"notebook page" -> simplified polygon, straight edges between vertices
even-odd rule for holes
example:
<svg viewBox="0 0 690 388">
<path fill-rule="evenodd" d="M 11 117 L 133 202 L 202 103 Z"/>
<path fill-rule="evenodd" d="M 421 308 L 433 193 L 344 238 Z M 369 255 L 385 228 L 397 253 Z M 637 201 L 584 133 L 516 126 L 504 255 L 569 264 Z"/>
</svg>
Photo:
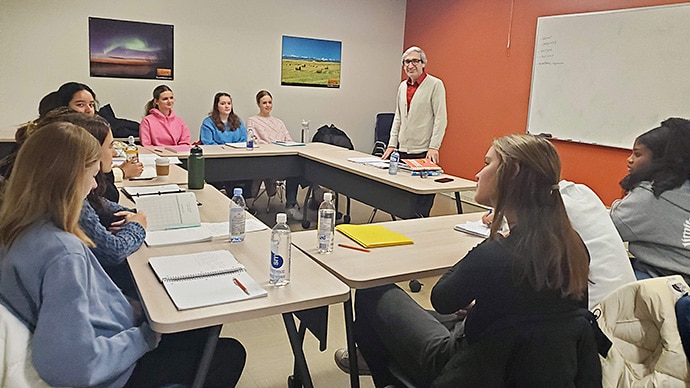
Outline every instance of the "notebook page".
<svg viewBox="0 0 690 388">
<path fill-rule="evenodd" d="M 238 272 L 244 271 L 244 266 L 238 262 L 234 256 L 228 251 L 222 250 L 202 252 L 182 255 L 150 257 L 149 263 L 158 277 L 160 281 L 199 277 L 225 273 Z"/>
<path fill-rule="evenodd" d="M 143 211 L 147 217 L 147 230 L 161 230 L 196 226 L 200 226 L 200 217 L 194 193 L 186 192 L 185 193 L 137 197 L 136 200 L 137 209 Z"/>
</svg>

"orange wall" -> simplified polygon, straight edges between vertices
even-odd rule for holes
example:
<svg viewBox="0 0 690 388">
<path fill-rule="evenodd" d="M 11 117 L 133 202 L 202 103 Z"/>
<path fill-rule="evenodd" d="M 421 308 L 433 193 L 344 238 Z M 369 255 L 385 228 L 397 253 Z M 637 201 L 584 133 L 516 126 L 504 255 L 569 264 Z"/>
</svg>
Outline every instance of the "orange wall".
<svg viewBox="0 0 690 388">
<path fill-rule="evenodd" d="M 405 48 L 416 44 L 424 49 L 428 57 L 427 72 L 443 79 L 447 90 L 448 126 L 441 151 L 441 163 L 450 174 L 474 179 L 474 175 L 483 166 L 483 157 L 493 138 L 513 133 L 524 133 L 526 128 L 537 17 L 544 16 L 677 3 L 684 1 L 641 0 L 414 0 L 408 0 L 404 41 Z M 630 151 L 598 146 L 554 141 L 562 160 L 562 178 L 589 185 L 607 205 L 623 194 L 618 182 L 627 174 L 625 161 Z M 511 14 L 511 4 L 514 4 L 511 37 L 511 48 L 507 48 Z M 630 128 L 641 134 L 649 128 Z"/>
</svg>

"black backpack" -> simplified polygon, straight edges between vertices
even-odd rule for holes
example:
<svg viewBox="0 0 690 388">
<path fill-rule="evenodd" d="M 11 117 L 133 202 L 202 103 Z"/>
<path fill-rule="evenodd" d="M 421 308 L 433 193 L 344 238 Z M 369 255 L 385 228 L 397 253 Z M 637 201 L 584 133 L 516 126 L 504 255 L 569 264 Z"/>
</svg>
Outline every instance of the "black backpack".
<svg viewBox="0 0 690 388">
<path fill-rule="evenodd" d="M 330 125 L 324 125 L 318 128 L 312 139 L 313 142 L 321 142 L 334 145 L 352 150 L 354 150 L 354 146 L 350 139 L 345 132 L 339 129 L 332 124 Z"/>
</svg>

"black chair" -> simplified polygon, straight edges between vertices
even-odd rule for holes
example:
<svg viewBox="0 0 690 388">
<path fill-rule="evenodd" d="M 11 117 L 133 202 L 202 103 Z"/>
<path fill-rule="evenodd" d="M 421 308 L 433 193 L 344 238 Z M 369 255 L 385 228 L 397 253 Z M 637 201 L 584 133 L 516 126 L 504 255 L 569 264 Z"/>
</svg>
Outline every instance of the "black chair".
<svg viewBox="0 0 690 388">
<path fill-rule="evenodd" d="M 372 154 L 376 156 L 382 156 L 386 149 L 388 145 L 390 137 L 390 133 L 392 126 L 394 118 L 394 113 L 379 113 L 376 115 L 375 128 L 375 139 L 374 148 Z"/>
<path fill-rule="evenodd" d="M 328 125 L 324 125 L 318 128 L 312 139 L 312 142 L 321 142 L 349 149 L 350 150 L 354 150 L 354 146 L 347 134 L 338 128 L 333 124 Z M 302 222 L 302 227 L 306 229 L 310 226 L 311 222 L 307 218 L 307 203 L 313 191 L 313 183 L 308 189 L 303 208 L 303 214 L 304 218 Z M 351 201 L 349 197 L 345 196 L 346 200 L 346 212 L 344 216 L 339 212 L 336 214 L 338 219 L 342 217 L 344 223 L 350 223 L 351 219 Z M 338 209 L 339 199 L 338 193 L 334 193 L 335 204 L 335 208 Z"/>
<path fill-rule="evenodd" d="M 375 139 L 372 155 L 382 157 L 387 148 L 390 138 L 390 133 L 394 118 L 394 113 L 378 113 L 376 116 L 374 132 L 375 130 Z M 374 208 L 369 218 L 368 223 L 372 223 L 378 209 Z M 395 220 L 395 216 L 391 215 L 392 219 Z"/>
</svg>

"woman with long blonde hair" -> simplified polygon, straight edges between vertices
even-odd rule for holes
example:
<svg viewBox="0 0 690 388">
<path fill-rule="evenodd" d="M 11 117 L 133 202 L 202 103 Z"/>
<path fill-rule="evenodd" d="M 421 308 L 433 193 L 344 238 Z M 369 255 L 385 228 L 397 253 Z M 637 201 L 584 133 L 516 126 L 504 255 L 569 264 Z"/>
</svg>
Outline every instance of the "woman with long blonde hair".
<svg viewBox="0 0 690 388">
<path fill-rule="evenodd" d="M 8 182 L 0 213 L 0 301 L 32 330 L 31 348 L 33 365 L 41 378 L 51 386 L 88 386 L 121 387 L 162 386 L 168 384 L 191 385 L 205 345 L 206 333 L 200 330 L 169 335 L 161 341 L 161 335 L 151 330 L 141 310 L 137 312 L 105 272 L 90 249 L 95 244 L 78 225 L 84 199 L 97 186 L 95 178 L 99 170 L 103 150 L 99 141 L 82 127 L 67 122 L 57 122 L 38 129 L 25 142 L 18 153 L 13 173 Z M 207 380 L 209 386 L 226 387 L 236 384 L 244 365 L 246 352 L 236 339 L 219 339 Z"/>
</svg>

